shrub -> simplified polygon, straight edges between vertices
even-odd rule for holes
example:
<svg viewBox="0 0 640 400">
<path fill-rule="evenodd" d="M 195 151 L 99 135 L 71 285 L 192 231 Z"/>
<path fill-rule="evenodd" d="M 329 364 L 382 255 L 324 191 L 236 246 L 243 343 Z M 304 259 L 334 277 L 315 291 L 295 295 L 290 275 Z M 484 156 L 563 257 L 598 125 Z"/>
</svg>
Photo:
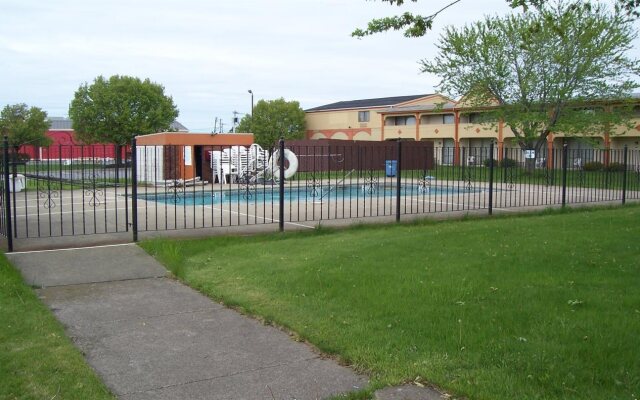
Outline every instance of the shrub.
<svg viewBox="0 0 640 400">
<path fill-rule="evenodd" d="M 493 162 L 494 167 L 499 168 L 497 167 L 506 168 L 513 168 L 517 166 L 518 164 L 516 160 L 508 158 L 504 158 L 503 160 L 499 161 L 494 159 Z M 489 168 L 491 159 L 489 158 L 488 158 L 483 161 L 483 165 Z"/>
<path fill-rule="evenodd" d="M 518 162 L 516 160 L 508 158 L 503 158 L 499 163 L 499 167 L 508 168 L 513 168 L 517 166 L 518 164 Z"/>
<path fill-rule="evenodd" d="M 483 165 L 486 167 L 488 167 L 490 166 L 491 158 L 488 158 L 483 161 Z M 493 159 L 493 163 L 494 167 L 495 167 L 499 166 L 499 162 L 497 160 Z"/>
<path fill-rule="evenodd" d="M 19 164 L 23 164 L 29 162 L 31 159 L 30 155 L 26 153 L 18 153 L 14 155 L 15 154 L 11 153 L 10 152 L 9 157 L 10 162 L 14 161 Z M 0 162 L 4 162 L 4 155 L 0 148 Z"/>
<path fill-rule="evenodd" d="M 625 167 L 623 163 L 616 162 L 612 162 L 607 166 L 606 167 L 606 171 L 613 172 L 621 172 L 625 170 Z"/>
<path fill-rule="evenodd" d="M 599 171 L 603 170 L 604 166 L 601 162 L 597 161 L 589 161 L 591 162 L 586 162 L 583 167 L 584 171 Z"/>
</svg>

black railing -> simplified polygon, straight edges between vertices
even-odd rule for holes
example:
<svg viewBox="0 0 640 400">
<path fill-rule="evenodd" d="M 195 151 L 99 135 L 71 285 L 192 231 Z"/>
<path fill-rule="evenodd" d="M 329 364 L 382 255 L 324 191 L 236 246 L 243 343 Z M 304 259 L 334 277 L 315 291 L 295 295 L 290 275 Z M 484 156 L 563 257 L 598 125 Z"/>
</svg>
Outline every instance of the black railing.
<svg viewBox="0 0 640 400">
<path fill-rule="evenodd" d="M 131 165 L 126 156 L 127 148 L 111 145 L 74 146 L 64 145 L 47 147 L 22 146 L 17 154 L 13 148 L 4 162 L 8 165 L 10 188 L 12 236 L 19 239 L 39 237 L 69 236 L 124 232 L 128 231 L 129 209 L 130 211 Z M 116 158 L 123 161 L 116 166 Z M 116 157 L 117 151 L 121 152 L 120 157 Z"/>
<path fill-rule="evenodd" d="M 134 241 L 140 232 L 273 224 L 283 231 L 288 224 L 313 227 L 320 221 L 394 216 L 397 221 L 404 215 L 484 210 L 490 214 L 503 209 L 539 207 L 594 202 L 622 202 L 640 199 L 640 151 L 627 149 L 581 150 L 562 147 L 533 152 L 514 148 L 481 147 L 435 148 L 428 142 L 388 142 L 292 141 L 282 142 L 272 151 L 253 146 L 183 146 L 171 145 L 118 147 L 105 145 L 83 146 L 57 146 L 29 150 L 35 159 L 14 156 L 5 141 L 1 170 L 3 182 L 0 198 L 5 210 L 0 215 L 0 234 L 9 241 L 40 237 L 99 234 L 131 231 Z"/>
<path fill-rule="evenodd" d="M 13 236 L 11 212 L 12 208 L 10 192 L 11 190 L 11 182 L 15 182 L 15 179 L 11 180 L 10 178 L 9 165 L 9 146 L 8 137 L 3 137 L 3 148 L 2 171 L 3 183 L 1 193 L 1 198 L 4 209 L 0 214 L 1 216 L 0 233 L 6 238 L 8 251 L 13 251 Z M 15 185 L 12 190 L 15 192 Z"/>
</svg>

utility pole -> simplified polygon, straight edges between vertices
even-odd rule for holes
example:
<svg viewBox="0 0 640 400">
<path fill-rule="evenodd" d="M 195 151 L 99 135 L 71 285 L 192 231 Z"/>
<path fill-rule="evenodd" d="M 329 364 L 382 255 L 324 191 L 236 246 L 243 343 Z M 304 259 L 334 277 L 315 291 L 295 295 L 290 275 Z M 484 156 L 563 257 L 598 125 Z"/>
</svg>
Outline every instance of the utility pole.
<svg viewBox="0 0 640 400">
<path fill-rule="evenodd" d="M 254 94 L 252 90 L 250 89 L 249 88 L 248 93 L 251 94 L 251 112 L 250 127 L 249 127 L 251 132 L 253 132 L 253 119 L 254 101 Z"/>
<path fill-rule="evenodd" d="M 235 133 L 235 129 L 236 125 L 238 122 L 238 116 L 239 112 L 237 111 L 233 111 L 233 125 L 232 132 Z"/>
</svg>

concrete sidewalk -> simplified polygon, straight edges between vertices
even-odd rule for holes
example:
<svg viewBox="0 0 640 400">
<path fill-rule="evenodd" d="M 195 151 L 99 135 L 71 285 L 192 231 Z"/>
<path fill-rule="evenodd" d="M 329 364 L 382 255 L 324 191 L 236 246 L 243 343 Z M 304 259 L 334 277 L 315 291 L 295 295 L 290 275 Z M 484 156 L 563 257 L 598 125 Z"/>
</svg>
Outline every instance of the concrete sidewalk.
<svg viewBox="0 0 640 400">
<path fill-rule="evenodd" d="M 106 247 L 6 254 L 11 262 L 20 270 L 28 283 L 37 287 L 38 294 L 65 326 L 68 334 L 113 393 L 123 399 L 321 399 L 337 394 L 358 390 L 367 385 L 367 378 L 315 353 L 307 345 L 293 341 L 287 334 L 228 309 L 180 283 L 165 277 L 166 270 L 136 245 L 119 245 Z"/>
</svg>

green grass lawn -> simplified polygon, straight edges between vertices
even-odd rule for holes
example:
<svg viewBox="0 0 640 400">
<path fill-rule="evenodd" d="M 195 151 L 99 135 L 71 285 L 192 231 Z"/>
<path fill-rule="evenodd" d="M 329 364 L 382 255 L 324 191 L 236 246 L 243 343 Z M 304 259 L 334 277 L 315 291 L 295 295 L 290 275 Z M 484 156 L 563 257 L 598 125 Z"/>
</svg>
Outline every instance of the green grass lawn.
<svg viewBox="0 0 640 400">
<path fill-rule="evenodd" d="M 372 375 L 375 387 L 415 380 L 431 383 L 451 393 L 473 399 L 635 399 L 640 393 L 640 206 L 607 210 L 554 213 L 533 216 L 351 228 L 346 230 L 245 237 L 217 237 L 200 240 L 152 240 L 141 245 L 167 265 L 179 278 L 214 298 L 292 330 L 303 339 Z"/>
<path fill-rule="evenodd" d="M 67 338 L 63 329 L 50 312 L 37 298 L 32 290 L 23 284 L 20 275 L 8 263 L 4 255 L 0 255 L 0 399 L 114 399 Z"/>
<path fill-rule="evenodd" d="M 443 166 L 439 165 L 433 169 L 424 171 L 420 170 L 402 170 L 402 179 L 420 179 L 425 176 L 432 176 L 437 184 L 445 184 L 449 181 L 489 182 L 490 168 L 483 166 Z M 557 169 L 548 170 L 540 168 L 530 172 L 521 167 L 507 169 L 495 166 L 493 180 L 496 188 L 508 183 L 536 185 L 562 186 L 562 169 Z M 581 171 L 570 168 L 567 172 L 567 187 L 573 187 L 594 188 L 599 189 L 622 189 L 624 180 L 622 172 L 596 171 Z M 331 171 L 314 173 L 306 172 L 299 172 L 291 180 L 294 184 L 298 184 L 314 177 L 318 179 L 327 179 L 349 183 L 366 177 L 367 171 L 351 174 L 347 171 Z M 627 191 L 640 191 L 640 175 L 632 171 L 627 171 Z M 385 176 L 385 170 L 374 170 L 373 175 L 380 179 Z"/>
</svg>

